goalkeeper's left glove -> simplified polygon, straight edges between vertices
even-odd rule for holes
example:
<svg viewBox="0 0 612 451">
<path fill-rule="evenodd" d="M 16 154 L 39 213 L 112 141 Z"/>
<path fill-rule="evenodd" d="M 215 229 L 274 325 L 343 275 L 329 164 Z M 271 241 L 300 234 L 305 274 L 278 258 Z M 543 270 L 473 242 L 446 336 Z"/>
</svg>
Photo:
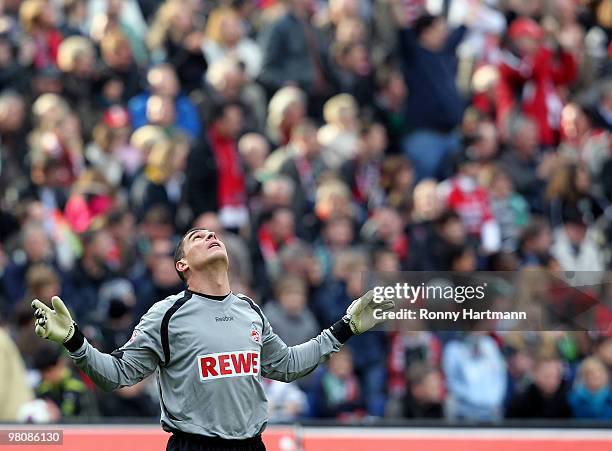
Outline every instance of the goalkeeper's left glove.
<svg viewBox="0 0 612 451">
<path fill-rule="evenodd" d="M 382 312 L 389 311 L 395 307 L 394 301 L 386 299 L 380 302 L 374 299 L 374 291 L 370 290 L 365 294 L 351 303 L 346 312 L 345 316 L 331 327 L 332 332 L 340 342 L 344 342 L 353 335 L 358 335 L 369 330 L 375 326 L 385 321 L 380 314 L 375 314 L 375 311 Z"/>
</svg>

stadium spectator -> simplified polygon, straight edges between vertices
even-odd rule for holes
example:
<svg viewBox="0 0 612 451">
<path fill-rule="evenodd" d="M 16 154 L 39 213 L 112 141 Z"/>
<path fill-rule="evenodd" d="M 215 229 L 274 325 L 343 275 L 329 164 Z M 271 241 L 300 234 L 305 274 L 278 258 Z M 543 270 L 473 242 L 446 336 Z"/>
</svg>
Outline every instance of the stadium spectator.
<svg viewBox="0 0 612 451">
<path fill-rule="evenodd" d="M 459 149 L 459 140 L 452 130 L 460 123 L 464 106 L 455 82 L 456 70 L 456 50 L 468 29 L 463 25 L 449 34 L 445 18 L 428 14 L 420 15 L 412 24 L 408 24 L 403 12 L 398 12 L 397 19 L 402 28 L 398 37 L 404 74 L 408 91 L 406 120 L 411 131 L 401 146 L 404 153 L 414 165 L 417 181 L 429 177 L 443 178 L 444 161 Z"/>
<path fill-rule="evenodd" d="M 0 138 L 2 141 L 2 155 L 0 158 L 1 169 L 0 174 L 0 189 L 5 190 L 9 188 L 9 176 L 14 179 L 21 179 L 20 182 L 25 183 L 23 179 L 25 175 L 27 148 L 26 136 L 24 129 L 26 118 L 26 110 L 24 100 L 22 96 L 14 92 L 10 92 L 0 95 Z"/>
<path fill-rule="evenodd" d="M 58 50 L 57 65 L 61 73 L 62 95 L 69 103 L 73 111 L 78 112 L 82 118 L 84 129 L 88 133 L 93 126 L 91 122 L 96 115 L 95 105 L 93 103 L 97 74 L 95 70 L 95 50 L 90 40 L 80 36 L 72 36 L 62 41 Z"/>
<path fill-rule="evenodd" d="M 270 100 L 268 107 L 266 130 L 268 136 L 274 144 L 282 147 L 288 144 L 292 136 L 293 128 L 299 124 L 304 119 L 306 112 L 306 100 L 305 93 L 296 87 L 291 86 L 287 86 L 278 90 Z M 282 161 L 275 165 L 268 168 L 272 171 L 277 171 L 282 163 Z"/>
<path fill-rule="evenodd" d="M 491 211 L 500 228 L 501 242 L 501 250 L 508 252 L 514 252 L 517 248 L 520 231 L 527 225 L 529 218 L 529 208 L 527 203 L 523 197 L 514 191 L 513 183 L 508 174 L 503 168 L 499 167 L 492 172 L 489 186 L 491 206 Z"/>
<path fill-rule="evenodd" d="M 598 283 L 601 279 L 601 272 L 604 268 L 604 258 L 593 237 L 593 231 L 589 229 L 588 225 L 585 221 L 580 211 L 575 208 L 569 207 L 563 214 L 563 224 L 556 233 L 551 249 L 551 254 L 558 262 L 562 270 L 567 271 L 576 271 L 580 268 L 584 272 L 577 274 L 574 283 L 585 284 Z"/>
<path fill-rule="evenodd" d="M 97 408 L 93 394 L 89 392 L 84 383 L 73 375 L 64 357 L 60 353 L 60 348 L 48 344 L 42 347 L 34 358 L 34 366 L 40 373 L 41 379 L 35 390 L 36 397 L 52 401 L 59 408 L 62 417 L 67 419 L 77 417 L 86 418 L 97 414 Z"/>
<path fill-rule="evenodd" d="M 501 246 L 501 231 L 491 208 L 490 200 L 486 189 L 479 185 L 477 178 L 478 172 L 478 157 L 472 153 L 473 149 L 467 149 L 458 156 L 456 175 L 452 178 L 442 183 L 439 187 L 440 194 L 450 210 L 456 212 L 461 219 L 467 231 L 470 244 L 481 247 L 482 252 L 489 254 L 498 251 Z"/>
<path fill-rule="evenodd" d="M 291 146 L 294 150 L 280 168 L 279 173 L 291 179 L 295 186 L 291 202 L 296 216 L 301 218 L 314 210 L 316 183 L 321 175 L 327 168 L 322 156 L 323 152 L 317 136 L 317 128 L 311 120 L 305 120 L 292 130 L 291 139 Z"/>
<path fill-rule="evenodd" d="M 119 278 L 101 285 L 99 292 L 99 300 L 96 313 L 100 326 L 100 347 L 108 353 L 120 347 L 128 341 L 132 333 L 132 326 L 136 320 L 133 316 L 133 310 L 136 302 L 134 289 L 128 280 Z"/>
<path fill-rule="evenodd" d="M 113 193 L 113 187 L 109 184 L 102 171 L 97 169 L 87 169 L 77 179 L 74 184 L 64 210 L 65 218 L 75 233 L 82 233 L 86 231 L 95 220 L 103 217 L 112 207 L 115 200 Z"/>
<path fill-rule="evenodd" d="M 107 230 L 101 227 L 97 227 L 88 230 L 79 236 L 83 247 L 81 256 L 72 269 L 70 276 L 71 285 L 73 289 L 71 299 L 71 306 L 76 317 L 83 321 L 95 321 L 95 313 L 99 300 L 99 289 L 106 282 L 112 279 L 115 275 L 111 265 L 111 255 L 110 255 L 112 240 Z"/>
<path fill-rule="evenodd" d="M 305 342 L 316 335 L 319 327 L 313 314 L 307 306 L 307 287 L 305 282 L 302 278 L 295 276 L 288 276 L 283 278 L 276 283 L 275 290 L 275 301 L 268 302 L 263 309 L 265 313 L 276 333 L 290 346 Z"/>
<path fill-rule="evenodd" d="M 384 192 L 384 204 L 399 211 L 403 217 L 410 212 L 412 198 L 411 200 L 410 192 L 415 182 L 415 175 L 413 167 L 409 160 L 400 155 L 394 155 L 385 159 L 382 163 L 380 178 L 380 185 Z"/>
<path fill-rule="evenodd" d="M 572 414 L 567 400 L 569 389 L 568 384 L 563 377 L 562 362 L 557 357 L 543 356 L 536 360 L 533 370 L 533 382 L 522 392 L 517 393 L 511 400 L 506 412 L 507 418 L 569 418 Z"/>
<path fill-rule="evenodd" d="M 298 387 L 296 383 L 284 383 L 265 378 L 264 381 L 264 388 L 268 402 L 268 409 L 269 421 L 272 423 L 284 423 L 294 421 L 308 413 L 308 402 L 306 394 Z"/>
<path fill-rule="evenodd" d="M 572 159 L 585 164 L 596 182 L 601 174 L 603 165 L 609 155 L 610 134 L 603 125 L 598 127 L 593 107 L 570 102 L 563 108 L 561 119 L 561 142 L 559 148 L 559 153 Z"/>
<path fill-rule="evenodd" d="M 550 248 L 552 244 L 552 234 L 549 223 L 542 218 L 534 217 L 522 231 L 519 240 L 519 250 L 518 254 L 521 259 L 521 263 L 526 266 L 540 266 L 544 267 L 547 263 L 550 257 Z"/>
<path fill-rule="evenodd" d="M 413 363 L 408 370 L 408 392 L 404 400 L 403 407 L 403 416 L 407 418 L 443 418 L 444 387 L 442 374 L 438 369 L 417 363 Z"/>
<path fill-rule="evenodd" d="M 129 140 L 131 133 L 130 119 L 127 110 L 117 105 L 106 110 L 100 122 L 93 129 L 93 141 L 86 146 L 85 151 L 86 161 L 92 166 L 102 172 L 110 185 L 116 187 L 120 184 L 129 185 L 129 182 L 141 165 L 142 161 L 139 155 L 129 144 Z"/>
<path fill-rule="evenodd" d="M 196 28 L 195 20 L 197 16 L 193 3 L 186 4 L 178 0 L 166 0 L 158 9 L 155 19 L 151 24 L 147 38 L 147 43 L 152 55 L 152 59 L 157 62 L 165 60 L 175 69 L 182 88 L 188 93 L 201 87 L 202 79 L 208 65 L 202 50 L 204 34 Z"/>
<path fill-rule="evenodd" d="M 576 77 L 576 63 L 575 50 L 566 31 L 553 38 L 553 46 L 546 45 L 544 31 L 537 22 L 527 17 L 521 17 L 512 22 L 508 31 L 511 46 L 506 52 L 500 66 L 500 82 L 498 88 L 498 119 L 500 126 L 505 128 L 509 115 L 517 103 L 522 112 L 535 120 L 538 125 L 539 141 L 543 146 L 557 145 L 563 104 L 559 94 L 561 88 L 572 83 Z M 518 100 L 513 96 L 516 91 L 522 92 Z"/>
<path fill-rule="evenodd" d="M 242 65 L 233 58 L 228 57 L 219 60 L 209 66 L 206 76 L 207 89 L 203 93 L 203 98 L 199 100 L 199 106 L 204 122 L 210 123 L 214 118 L 218 106 L 228 103 L 240 104 L 243 114 L 244 129 L 251 130 L 259 129 L 263 125 L 266 114 L 265 110 L 262 106 L 265 102 L 265 95 L 260 87 L 249 80 Z"/>
<path fill-rule="evenodd" d="M 19 8 L 19 19 L 22 27 L 27 34 L 26 44 L 30 55 L 30 61 L 34 68 L 39 70 L 57 64 L 58 50 L 63 38 L 57 27 L 57 17 L 51 4 L 44 0 L 27 0 L 23 2 Z"/>
<path fill-rule="evenodd" d="M 152 238 L 148 245 L 148 250 L 145 256 L 145 264 L 144 273 L 135 278 L 134 282 L 136 298 L 136 303 L 133 309 L 133 317 L 136 321 L 152 306 L 156 299 L 164 298 L 175 292 L 181 287 L 181 282 L 174 268 L 173 262 L 174 252 L 174 243 L 170 238 L 157 235 Z M 166 227 L 171 224 L 159 224 L 155 227 Z"/>
<path fill-rule="evenodd" d="M 428 331 L 404 330 L 392 334 L 390 338 L 389 365 L 389 387 L 390 395 L 408 401 L 412 398 L 408 389 L 412 387 L 412 383 L 420 384 L 427 375 L 430 369 L 439 368 L 441 358 L 442 344 L 436 335 Z M 417 329 L 425 326 L 416 320 L 410 329 Z M 411 371 L 414 365 L 415 373 Z M 407 409 L 404 404 L 403 410 Z"/>
<path fill-rule="evenodd" d="M 270 177 L 266 172 L 265 167 L 265 163 L 270 151 L 270 144 L 263 135 L 256 133 L 247 133 L 241 137 L 238 143 L 238 148 L 245 176 L 245 186 L 251 209 L 256 209 L 260 201 L 262 183 Z"/>
<path fill-rule="evenodd" d="M 595 121 L 598 127 L 600 127 L 610 131 L 612 130 L 612 83 L 608 82 L 601 88 L 601 95 L 595 107 L 596 111 L 595 116 Z"/>
<path fill-rule="evenodd" d="M 261 38 L 263 53 L 262 69 L 259 77 L 260 81 L 271 97 L 274 92 L 287 85 L 294 85 L 309 93 L 309 107 L 314 110 L 315 105 L 321 106 L 321 99 L 329 94 L 330 87 L 325 70 L 325 63 L 321 44 L 317 39 L 310 21 L 313 11 L 311 2 L 303 0 L 289 0 L 287 13 L 270 25 Z"/>
<path fill-rule="evenodd" d="M 337 67 L 335 77 L 337 86 L 339 91 L 352 95 L 360 106 L 366 105 L 370 99 L 370 94 L 374 87 L 374 71 L 371 62 L 371 56 L 362 38 L 364 27 L 362 22 L 354 20 L 347 20 L 340 23 L 336 46 L 334 49 L 334 61 Z M 347 36 L 343 37 L 341 34 L 345 29 Z"/>
<path fill-rule="evenodd" d="M 217 172 L 220 176 L 216 179 L 218 183 L 217 190 L 218 195 L 217 206 L 221 223 L 226 229 L 237 230 L 246 225 L 248 221 L 248 214 L 245 181 L 238 150 L 238 138 L 243 126 L 243 112 L 238 104 L 227 103 L 219 105 L 214 115 L 208 132 L 212 151 L 216 164 Z"/>
<path fill-rule="evenodd" d="M 448 391 L 448 396 L 446 401 L 445 414 L 449 419 L 460 419 L 476 421 L 483 421 L 503 418 L 502 405 L 507 383 L 504 360 L 496 342 L 490 337 L 481 332 L 471 332 L 460 339 L 449 342 L 443 350 L 442 367 L 446 380 Z"/>
<path fill-rule="evenodd" d="M 161 140 L 154 144 L 147 161 L 146 168 L 134 182 L 131 188 L 131 202 L 136 208 L 136 212 L 139 219 L 143 218 L 149 209 L 157 205 L 163 205 L 169 207 L 173 216 L 177 213 L 182 196 L 183 182 L 183 173 L 186 165 L 188 144 L 183 140 L 177 138 Z"/>
<path fill-rule="evenodd" d="M 581 216 L 584 222 L 591 225 L 601 216 L 606 206 L 606 201 L 593 194 L 591 175 L 585 164 L 568 162 L 559 164 L 551 174 L 545 195 L 547 202 L 547 208 L 551 224 L 554 228 L 563 224 L 563 213 L 569 209 L 575 209 Z"/>
<path fill-rule="evenodd" d="M 320 372 L 319 379 L 313 390 L 310 398 L 312 411 L 315 416 L 326 418 L 349 419 L 363 415 L 363 407 L 359 382 L 353 371 L 353 366 L 351 352 L 345 348 L 330 358 L 328 369 Z"/>
<path fill-rule="evenodd" d="M 323 223 L 319 242 L 315 244 L 315 251 L 317 258 L 321 264 L 323 273 L 325 278 L 329 277 L 332 271 L 333 264 L 338 253 L 349 249 L 353 242 L 355 233 L 353 221 L 350 218 L 333 215 L 325 221 Z"/>
<path fill-rule="evenodd" d="M 100 43 L 101 57 L 103 64 L 100 75 L 100 82 L 103 83 L 102 90 L 105 100 L 111 105 L 116 103 L 124 105 L 133 97 L 137 95 L 140 89 L 140 74 L 129 39 L 120 32 L 116 31 L 111 33 L 107 33 L 102 39 Z"/>
<path fill-rule="evenodd" d="M 76 35 L 84 36 L 88 34 L 85 24 L 87 17 L 87 4 L 86 0 L 65 0 L 62 5 L 62 9 L 64 20 L 60 26 L 60 30 L 63 36 L 68 37 Z"/>
<path fill-rule="evenodd" d="M 406 120 L 405 103 L 407 95 L 407 87 L 400 70 L 383 67 L 378 70 L 376 75 L 377 93 L 376 97 L 371 100 L 371 109 L 375 120 L 380 122 L 385 126 L 389 140 L 389 153 L 394 154 L 400 153 L 401 149 L 401 143 L 406 132 Z"/>
<path fill-rule="evenodd" d="M 510 175 L 518 193 L 524 196 L 532 209 L 542 212 L 541 189 L 542 184 L 549 176 L 558 158 L 553 152 L 540 155 L 539 151 L 537 122 L 520 115 L 511 122 L 509 132 L 509 147 L 501 158 L 502 163 Z"/>
<path fill-rule="evenodd" d="M 3 273 L 3 279 L 8 301 L 14 304 L 25 297 L 27 285 L 27 274 L 29 269 L 38 264 L 47 264 L 53 267 L 60 275 L 64 276 L 64 272 L 60 268 L 54 253 L 51 240 L 41 226 L 37 224 L 30 224 L 21 231 L 21 246 L 9 261 Z"/>
<path fill-rule="evenodd" d="M 326 124 L 319 129 L 317 136 L 320 143 L 324 148 L 323 159 L 328 167 L 333 170 L 337 170 L 345 161 L 354 158 L 357 150 L 358 138 L 358 125 L 357 118 L 359 113 L 357 105 L 354 98 L 347 94 L 341 94 L 331 98 L 325 103 L 323 113 Z"/>
<path fill-rule="evenodd" d="M 577 418 L 609 419 L 612 418 L 612 395 L 610 391 L 609 373 L 603 363 L 595 357 L 587 357 L 581 364 L 578 374 L 578 378 L 569 396 L 569 400 L 572 410 L 573 416 Z"/>
<path fill-rule="evenodd" d="M 148 89 L 134 97 L 128 102 L 128 107 L 133 128 L 136 129 L 150 122 L 147 112 L 149 97 L 157 95 L 167 97 L 173 99 L 176 113 L 171 124 L 185 133 L 194 141 L 200 139 L 202 125 L 199 120 L 199 115 L 195 106 L 191 100 L 185 94 L 181 93 L 181 86 L 175 70 L 170 64 L 161 64 L 151 68 L 147 73 L 146 82 Z"/>
<path fill-rule="evenodd" d="M 295 229 L 295 215 L 289 208 L 283 207 L 278 207 L 267 213 L 257 231 L 256 240 L 257 246 L 270 275 L 274 277 L 280 275 L 280 265 L 279 254 L 282 249 L 296 240 Z"/>
<path fill-rule="evenodd" d="M 204 54 L 208 63 L 212 64 L 221 59 L 228 57 L 232 57 L 244 64 L 248 75 L 252 79 L 256 79 L 261 69 L 262 59 L 261 49 L 256 43 L 244 35 L 243 26 L 237 11 L 231 8 L 225 7 L 220 7 L 210 12 L 207 22 L 203 47 Z"/>
</svg>

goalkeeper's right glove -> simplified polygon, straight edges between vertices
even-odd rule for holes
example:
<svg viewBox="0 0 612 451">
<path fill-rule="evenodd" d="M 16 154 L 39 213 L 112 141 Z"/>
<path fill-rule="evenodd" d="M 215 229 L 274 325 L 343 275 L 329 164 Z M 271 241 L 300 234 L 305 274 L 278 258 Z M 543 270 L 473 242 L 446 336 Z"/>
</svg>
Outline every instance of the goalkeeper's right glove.
<svg viewBox="0 0 612 451">
<path fill-rule="evenodd" d="M 36 298 L 32 303 L 32 308 L 36 309 L 34 314 L 36 318 L 35 327 L 35 332 L 39 337 L 51 340 L 59 344 L 64 345 L 72 351 L 75 346 L 68 346 L 67 341 L 79 341 L 79 345 L 83 343 L 83 338 L 64 303 L 58 296 L 53 296 L 51 301 L 53 310 Z"/>
</svg>

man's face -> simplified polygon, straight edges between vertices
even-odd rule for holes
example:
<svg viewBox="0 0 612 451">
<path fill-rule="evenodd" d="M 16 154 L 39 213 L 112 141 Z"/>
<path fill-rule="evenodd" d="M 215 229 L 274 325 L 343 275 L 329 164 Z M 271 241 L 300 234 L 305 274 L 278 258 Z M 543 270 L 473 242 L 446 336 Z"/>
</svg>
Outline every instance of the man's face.
<svg viewBox="0 0 612 451">
<path fill-rule="evenodd" d="M 432 51 L 440 51 L 444 46 L 448 37 L 448 28 L 444 19 L 438 17 L 433 23 L 421 36 L 421 44 L 429 50 Z"/>
<path fill-rule="evenodd" d="M 165 96 L 174 97 L 177 95 L 180 88 L 178 79 L 175 72 L 170 67 L 159 67 L 152 70 L 149 75 L 149 83 L 154 94 Z"/>
<path fill-rule="evenodd" d="M 289 238 L 294 235 L 295 227 L 295 223 L 293 214 L 288 210 L 284 210 L 276 213 L 271 223 L 270 231 L 274 238 L 277 243 L 281 243 Z"/>
<path fill-rule="evenodd" d="M 229 106 L 225 111 L 219 123 L 221 133 L 227 137 L 236 138 L 240 132 L 242 128 L 242 121 L 243 117 L 242 112 L 239 107 L 235 106 Z"/>
<path fill-rule="evenodd" d="M 533 123 L 528 123 L 523 126 L 518 134 L 515 139 L 515 146 L 517 150 L 520 153 L 524 155 L 533 156 L 537 149 L 539 142 L 538 130 L 537 126 Z"/>
<path fill-rule="evenodd" d="M 184 273 L 186 270 L 195 271 L 203 269 L 212 264 L 222 262 L 227 266 L 228 264 L 228 258 L 225 246 L 218 238 L 214 232 L 204 229 L 197 229 L 188 233 L 183 239 L 183 258 L 176 263 L 176 269 Z"/>
<path fill-rule="evenodd" d="M 302 155 L 307 159 L 316 158 L 320 153 L 321 147 L 317 137 L 317 132 L 314 128 L 305 132 L 303 136 L 298 139 L 298 144 L 301 149 Z"/>
<path fill-rule="evenodd" d="M 51 247 L 47 236 L 43 233 L 38 233 L 30 232 L 25 237 L 23 245 L 24 249 L 30 263 L 36 263 L 44 260 L 51 252 Z"/>
<path fill-rule="evenodd" d="M 432 371 L 418 384 L 413 388 L 412 393 L 415 399 L 420 402 L 427 403 L 439 403 L 443 400 L 444 392 L 443 394 L 444 389 L 442 377 L 438 371 Z"/>
<path fill-rule="evenodd" d="M 536 368 L 533 376 L 535 385 L 547 396 L 554 394 L 560 386 L 562 379 L 562 369 L 560 363 L 552 360 L 545 362 L 541 362 Z"/>
</svg>

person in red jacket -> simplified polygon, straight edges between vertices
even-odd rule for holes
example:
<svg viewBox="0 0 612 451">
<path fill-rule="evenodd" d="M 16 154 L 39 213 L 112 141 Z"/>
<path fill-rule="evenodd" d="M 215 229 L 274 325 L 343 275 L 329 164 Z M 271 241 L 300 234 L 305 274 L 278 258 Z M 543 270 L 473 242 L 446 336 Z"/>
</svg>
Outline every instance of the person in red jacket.
<svg viewBox="0 0 612 451">
<path fill-rule="evenodd" d="M 20 4 L 19 15 L 20 22 L 28 38 L 22 45 L 27 46 L 24 50 L 31 58 L 31 62 L 34 69 L 40 70 L 57 64 L 58 49 L 63 37 L 57 26 L 56 17 L 54 10 L 51 4 L 44 0 L 27 0 Z"/>
<path fill-rule="evenodd" d="M 217 107 L 214 116 L 213 122 L 209 130 L 209 139 L 217 167 L 218 175 L 217 179 L 219 218 L 226 229 L 237 230 L 248 223 L 248 212 L 246 206 L 246 193 L 244 175 L 237 146 L 237 141 L 242 128 L 243 114 L 240 104 L 226 103 Z"/>
<path fill-rule="evenodd" d="M 484 254 L 491 254 L 499 251 L 501 244 L 501 231 L 492 211 L 488 191 L 477 182 L 478 171 L 481 161 L 471 148 L 467 148 L 455 158 L 457 168 L 456 175 L 440 184 L 438 188 L 439 195 L 445 202 L 448 209 L 455 212 L 460 218 L 468 233 L 469 241 L 473 244 Z"/>
<path fill-rule="evenodd" d="M 508 34 L 510 46 L 504 53 L 499 69 L 500 75 L 497 97 L 497 116 L 501 129 L 505 130 L 510 114 L 520 109 L 523 113 L 535 119 L 539 126 L 540 134 L 540 143 L 545 146 L 557 145 L 559 132 L 563 102 L 559 94 L 559 87 L 573 83 L 577 75 L 577 65 L 575 56 L 570 52 L 570 46 L 567 39 L 554 40 L 552 45 L 545 41 L 545 33 L 538 23 L 531 19 L 522 17 L 517 19 L 511 24 Z M 515 98 L 518 91 L 519 97 Z"/>
</svg>

